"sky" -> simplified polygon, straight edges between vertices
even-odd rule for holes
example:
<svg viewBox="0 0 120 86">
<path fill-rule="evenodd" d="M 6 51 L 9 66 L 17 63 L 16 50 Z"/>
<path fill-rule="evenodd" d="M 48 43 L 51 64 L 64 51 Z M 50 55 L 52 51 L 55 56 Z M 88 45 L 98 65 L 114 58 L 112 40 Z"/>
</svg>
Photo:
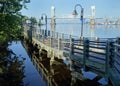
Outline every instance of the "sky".
<svg viewBox="0 0 120 86">
<path fill-rule="evenodd" d="M 27 4 L 27 8 L 29 9 L 24 9 L 22 10 L 22 14 L 27 16 L 30 17 L 36 17 L 38 19 L 40 18 L 43 13 L 44 13 L 49 17 L 51 17 L 51 7 L 54 6 L 55 8 L 55 13 L 56 17 L 60 18 L 63 17 L 68 17 L 72 16 L 72 13 L 74 9 L 74 7 L 76 4 L 80 4 L 84 9 L 84 17 L 90 16 L 91 14 L 91 6 L 94 5 L 95 7 L 95 16 L 96 18 L 103 17 L 109 17 L 116 18 L 120 17 L 120 0 L 31 0 L 30 3 Z M 81 8 L 79 7 L 77 7 L 78 14 L 80 14 Z"/>
</svg>

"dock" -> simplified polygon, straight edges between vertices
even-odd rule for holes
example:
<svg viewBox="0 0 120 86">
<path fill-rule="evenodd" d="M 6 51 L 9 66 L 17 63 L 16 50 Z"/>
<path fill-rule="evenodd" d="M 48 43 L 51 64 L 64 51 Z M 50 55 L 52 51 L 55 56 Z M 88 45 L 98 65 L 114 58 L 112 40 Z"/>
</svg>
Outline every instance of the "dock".
<svg viewBox="0 0 120 86">
<path fill-rule="evenodd" d="M 72 66 L 71 63 L 75 63 L 76 64 L 75 66 L 82 68 L 86 71 L 91 71 L 103 77 L 114 86 L 120 86 L 120 77 L 117 76 L 120 76 L 120 39 L 119 37 L 117 38 L 99 39 L 99 40 L 81 37 L 79 38 L 75 38 L 71 35 L 59 34 L 61 33 L 55 32 L 50 32 L 50 35 L 46 36 L 42 33 L 38 33 L 37 30 L 36 31 L 34 27 L 25 26 L 24 33 L 24 38 L 28 40 L 30 42 L 35 46 L 36 44 L 39 51 L 46 50 L 47 54 L 47 57 L 50 57 L 50 64 L 51 66 L 54 62 L 56 57 L 59 59 L 67 60 L 70 62 L 66 65 L 70 65 L 72 71 Z"/>
</svg>

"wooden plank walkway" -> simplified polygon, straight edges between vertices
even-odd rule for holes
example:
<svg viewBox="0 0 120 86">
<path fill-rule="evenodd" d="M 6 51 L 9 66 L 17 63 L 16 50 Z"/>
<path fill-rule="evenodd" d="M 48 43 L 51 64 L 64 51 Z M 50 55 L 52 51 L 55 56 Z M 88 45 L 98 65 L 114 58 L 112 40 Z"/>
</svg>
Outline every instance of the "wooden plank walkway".
<svg viewBox="0 0 120 86">
<path fill-rule="evenodd" d="M 89 70 L 94 72 L 103 76 L 107 79 L 111 81 L 114 86 L 120 86 L 120 83 L 117 81 L 120 81 L 120 78 L 117 77 L 118 76 L 120 77 L 120 38 L 113 39 L 109 39 L 101 40 L 103 39 L 95 40 L 91 40 L 87 38 L 84 38 L 74 39 L 71 35 L 66 37 L 62 33 L 60 37 L 58 37 L 58 33 L 56 33 L 56 36 L 48 36 L 46 37 L 42 34 L 34 32 L 32 32 L 32 36 L 28 36 L 31 34 L 26 34 L 26 32 L 24 33 L 29 37 L 27 38 L 32 37 L 32 39 L 33 43 L 38 44 L 41 48 L 42 49 L 46 49 L 50 54 L 52 58 L 50 59 L 54 59 L 54 57 L 57 57 L 63 59 L 70 59 L 74 61 L 79 62 L 85 70 Z M 31 31 L 26 31 L 28 32 L 30 32 Z M 34 31 L 36 31 L 35 29 Z"/>
</svg>

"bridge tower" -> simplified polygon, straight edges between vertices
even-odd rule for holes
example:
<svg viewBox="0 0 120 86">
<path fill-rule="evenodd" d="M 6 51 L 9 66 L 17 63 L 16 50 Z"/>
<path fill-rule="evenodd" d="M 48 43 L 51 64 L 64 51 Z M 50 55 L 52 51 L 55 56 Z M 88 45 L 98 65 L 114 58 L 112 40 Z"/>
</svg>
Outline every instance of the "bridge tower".
<svg viewBox="0 0 120 86">
<path fill-rule="evenodd" d="M 93 24 L 91 25 L 95 24 L 95 6 L 93 6 L 95 5 L 91 6 L 91 15 L 90 24 Z"/>
<path fill-rule="evenodd" d="M 108 25 L 109 23 L 109 19 L 107 17 L 105 20 L 105 25 Z"/>
<path fill-rule="evenodd" d="M 55 17 L 55 7 L 53 5 L 51 8 L 51 25 L 55 25 L 56 24 Z"/>
</svg>

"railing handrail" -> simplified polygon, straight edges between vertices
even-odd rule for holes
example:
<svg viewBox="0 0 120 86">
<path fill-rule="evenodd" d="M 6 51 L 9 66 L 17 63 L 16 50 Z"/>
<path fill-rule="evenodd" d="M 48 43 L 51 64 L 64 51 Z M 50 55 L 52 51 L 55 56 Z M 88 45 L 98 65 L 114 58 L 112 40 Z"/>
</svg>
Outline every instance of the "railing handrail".
<svg viewBox="0 0 120 86">
<path fill-rule="evenodd" d="M 86 69 L 86 66 L 93 68 L 94 66 L 94 64 L 101 65 L 97 70 L 99 69 L 103 72 L 105 76 L 110 77 L 109 72 L 110 68 L 116 68 L 117 71 L 120 72 L 119 68 L 113 63 L 120 64 L 120 63 L 117 62 L 119 61 L 113 60 L 117 58 L 120 59 L 120 38 L 104 39 L 105 40 L 98 38 L 100 39 L 94 40 L 90 40 L 89 38 L 85 38 L 85 37 L 77 39 L 73 38 L 73 36 L 72 35 L 68 35 L 66 34 L 67 37 L 66 38 L 64 37 L 65 35 L 60 33 L 61 35 L 59 38 L 58 31 L 55 35 L 54 33 L 48 37 L 45 37 L 44 34 L 38 34 L 32 33 L 36 38 L 37 36 L 39 41 L 45 45 L 55 49 L 57 49 L 66 53 L 69 53 L 69 57 L 70 56 L 72 60 L 74 60 L 73 55 L 74 57 L 78 55 L 80 59 L 81 58 L 83 59 L 81 60 L 83 65 L 84 69 Z M 97 59 L 95 60 L 92 59 Z M 102 69 L 103 66 L 103 71 Z"/>
</svg>

